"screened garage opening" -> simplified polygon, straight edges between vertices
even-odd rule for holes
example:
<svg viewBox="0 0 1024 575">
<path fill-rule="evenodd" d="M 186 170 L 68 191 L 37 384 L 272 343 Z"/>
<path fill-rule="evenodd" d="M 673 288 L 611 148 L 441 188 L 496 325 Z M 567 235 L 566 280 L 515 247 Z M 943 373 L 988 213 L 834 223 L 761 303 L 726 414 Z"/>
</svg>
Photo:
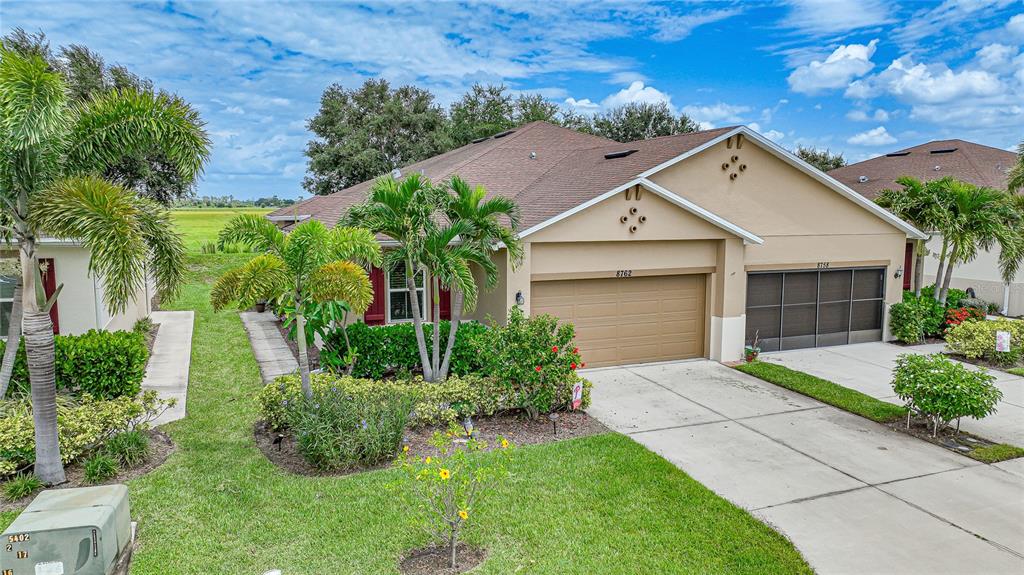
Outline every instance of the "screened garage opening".
<svg viewBox="0 0 1024 575">
<path fill-rule="evenodd" d="M 885 287 L 885 268 L 855 268 L 849 269 L 750 273 L 747 279 L 746 344 L 751 346 L 756 338 L 762 351 L 772 351 L 878 341 L 882 340 L 882 331 Z"/>
</svg>

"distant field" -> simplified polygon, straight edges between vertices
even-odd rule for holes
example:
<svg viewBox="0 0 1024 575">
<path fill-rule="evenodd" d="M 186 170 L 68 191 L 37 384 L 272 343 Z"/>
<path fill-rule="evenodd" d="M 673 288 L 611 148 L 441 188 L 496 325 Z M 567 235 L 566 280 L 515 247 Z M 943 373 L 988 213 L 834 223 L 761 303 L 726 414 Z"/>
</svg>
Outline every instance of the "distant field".
<svg viewBox="0 0 1024 575">
<path fill-rule="evenodd" d="M 172 210 L 172 217 L 178 228 L 179 232 L 183 234 L 186 247 L 189 251 L 199 251 L 202 244 L 209 241 L 216 241 L 218 233 L 230 219 L 239 214 L 266 214 L 273 210 L 261 208 L 202 208 L 196 209 L 184 208 Z"/>
</svg>

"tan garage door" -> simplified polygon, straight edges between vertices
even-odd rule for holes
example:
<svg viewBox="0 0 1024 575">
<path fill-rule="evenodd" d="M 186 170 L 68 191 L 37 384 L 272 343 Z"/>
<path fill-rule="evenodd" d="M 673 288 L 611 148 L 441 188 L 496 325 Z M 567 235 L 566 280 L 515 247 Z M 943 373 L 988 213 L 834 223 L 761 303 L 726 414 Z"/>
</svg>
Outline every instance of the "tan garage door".
<svg viewBox="0 0 1024 575">
<path fill-rule="evenodd" d="M 588 367 L 637 363 L 698 357 L 703 356 L 705 313 L 705 275 L 675 275 L 532 282 L 532 314 L 550 314 L 575 324 L 578 344 Z"/>
</svg>

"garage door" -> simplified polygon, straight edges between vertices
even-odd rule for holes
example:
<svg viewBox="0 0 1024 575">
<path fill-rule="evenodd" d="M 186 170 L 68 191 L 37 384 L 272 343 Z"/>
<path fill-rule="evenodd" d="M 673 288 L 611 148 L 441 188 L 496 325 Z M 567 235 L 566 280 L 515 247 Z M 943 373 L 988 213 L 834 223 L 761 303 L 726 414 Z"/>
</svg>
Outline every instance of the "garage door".
<svg viewBox="0 0 1024 575">
<path fill-rule="evenodd" d="M 757 337 L 759 347 L 764 351 L 771 351 L 877 341 L 882 339 L 883 306 L 885 286 L 885 268 L 856 268 L 839 270 L 751 273 L 747 278 L 746 343 L 750 346 Z"/>
<path fill-rule="evenodd" d="M 626 364 L 697 357 L 703 356 L 705 302 L 705 275 L 675 275 L 532 282 L 532 313 L 553 315 L 576 326 L 577 341 L 588 367 Z"/>
</svg>

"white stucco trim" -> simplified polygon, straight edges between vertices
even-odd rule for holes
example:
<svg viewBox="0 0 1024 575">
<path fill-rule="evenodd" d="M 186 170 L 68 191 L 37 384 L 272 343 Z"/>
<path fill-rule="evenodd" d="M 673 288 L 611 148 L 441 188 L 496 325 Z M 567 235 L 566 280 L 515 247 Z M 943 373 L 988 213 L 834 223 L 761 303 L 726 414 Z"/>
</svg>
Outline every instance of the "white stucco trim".
<svg viewBox="0 0 1024 575">
<path fill-rule="evenodd" d="M 723 362 L 742 360 L 745 341 L 745 324 L 746 320 L 745 315 L 734 317 L 724 317 L 712 316 L 710 324 L 710 343 L 709 358 L 713 360 Z"/>
<path fill-rule="evenodd" d="M 520 233 L 518 237 L 523 238 L 548 227 L 590 207 L 606 200 L 636 185 L 640 185 L 664 199 L 712 224 L 742 238 L 746 243 L 763 244 L 764 240 L 758 236 L 701 207 L 696 204 L 677 195 L 663 187 L 647 179 L 640 177 L 625 183 L 567 211 L 529 228 Z"/>
</svg>

